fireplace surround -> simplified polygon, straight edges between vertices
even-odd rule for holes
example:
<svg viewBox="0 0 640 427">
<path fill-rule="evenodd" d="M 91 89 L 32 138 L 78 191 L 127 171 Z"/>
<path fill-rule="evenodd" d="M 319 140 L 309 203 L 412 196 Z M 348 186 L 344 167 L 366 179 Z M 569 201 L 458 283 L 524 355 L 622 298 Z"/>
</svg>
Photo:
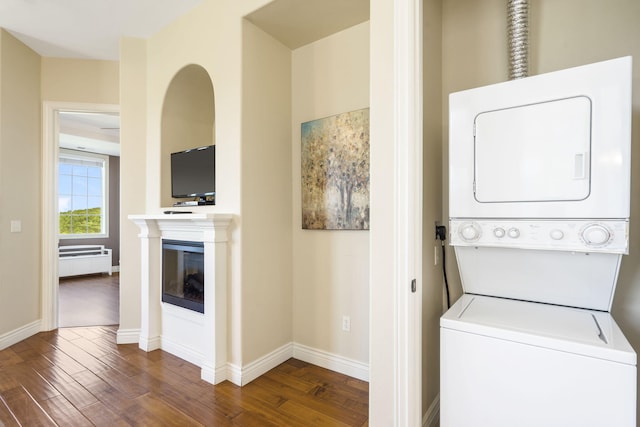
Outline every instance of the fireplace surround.
<svg viewBox="0 0 640 427">
<path fill-rule="evenodd" d="M 162 349 L 200 367 L 202 380 L 215 384 L 228 379 L 227 356 L 227 254 L 228 231 L 232 218 L 231 214 L 205 213 L 183 213 L 179 215 L 159 214 L 129 215 L 129 219 L 140 228 L 141 256 L 141 324 L 138 344 L 140 348 L 146 351 Z M 162 281 L 163 242 L 177 241 L 181 244 L 187 243 L 191 250 L 202 245 L 204 292 L 202 296 L 204 301 L 203 313 L 163 301 Z"/>
</svg>

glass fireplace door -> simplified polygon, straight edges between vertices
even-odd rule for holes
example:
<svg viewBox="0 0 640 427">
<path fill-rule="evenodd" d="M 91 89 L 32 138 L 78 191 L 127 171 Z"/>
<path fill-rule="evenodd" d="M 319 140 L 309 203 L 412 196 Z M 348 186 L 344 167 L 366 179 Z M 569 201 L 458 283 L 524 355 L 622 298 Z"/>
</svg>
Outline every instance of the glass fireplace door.
<svg viewBox="0 0 640 427">
<path fill-rule="evenodd" d="M 204 314 L 204 294 L 205 290 L 204 271 L 204 244 L 201 242 L 162 240 L 162 257 L 163 261 L 162 274 L 162 301 Z"/>
</svg>

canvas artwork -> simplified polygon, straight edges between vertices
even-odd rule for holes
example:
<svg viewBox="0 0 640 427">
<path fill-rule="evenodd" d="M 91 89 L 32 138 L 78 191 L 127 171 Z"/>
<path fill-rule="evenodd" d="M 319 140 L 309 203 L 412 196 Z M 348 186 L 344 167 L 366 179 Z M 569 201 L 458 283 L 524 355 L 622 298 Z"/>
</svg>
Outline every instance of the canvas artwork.
<svg viewBox="0 0 640 427">
<path fill-rule="evenodd" d="M 370 148 L 369 131 L 369 109 L 367 108 L 302 123 L 301 128 L 301 146 L 302 229 L 348 230 L 369 230 L 369 170 L 370 166 L 369 155 Z"/>
</svg>

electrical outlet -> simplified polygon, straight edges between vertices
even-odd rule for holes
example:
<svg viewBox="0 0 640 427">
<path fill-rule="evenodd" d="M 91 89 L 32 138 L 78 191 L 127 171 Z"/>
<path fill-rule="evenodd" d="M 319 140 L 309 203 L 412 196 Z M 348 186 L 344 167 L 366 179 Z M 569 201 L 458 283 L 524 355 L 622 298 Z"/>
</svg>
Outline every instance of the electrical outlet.
<svg viewBox="0 0 640 427">
<path fill-rule="evenodd" d="M 343 315 L 342 320 L 342 330 L 348 332 L 350 332 L 350 317 L 345 315 Z"/>
</svg>

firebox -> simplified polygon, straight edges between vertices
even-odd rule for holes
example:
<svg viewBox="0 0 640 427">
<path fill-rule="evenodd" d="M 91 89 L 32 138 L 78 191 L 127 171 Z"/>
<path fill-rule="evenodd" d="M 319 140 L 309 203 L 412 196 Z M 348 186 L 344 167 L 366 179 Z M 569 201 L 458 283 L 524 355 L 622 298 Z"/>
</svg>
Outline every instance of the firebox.
<svg viewBox="0 0 640 427">
<path fill-rule="evenodd" d="M 204 314 L 204 294 L 205 290 L 204 271 L 204 244 L 200 242 L 168 240 L 162 240 L 162 301 Z"/>
</svg>

